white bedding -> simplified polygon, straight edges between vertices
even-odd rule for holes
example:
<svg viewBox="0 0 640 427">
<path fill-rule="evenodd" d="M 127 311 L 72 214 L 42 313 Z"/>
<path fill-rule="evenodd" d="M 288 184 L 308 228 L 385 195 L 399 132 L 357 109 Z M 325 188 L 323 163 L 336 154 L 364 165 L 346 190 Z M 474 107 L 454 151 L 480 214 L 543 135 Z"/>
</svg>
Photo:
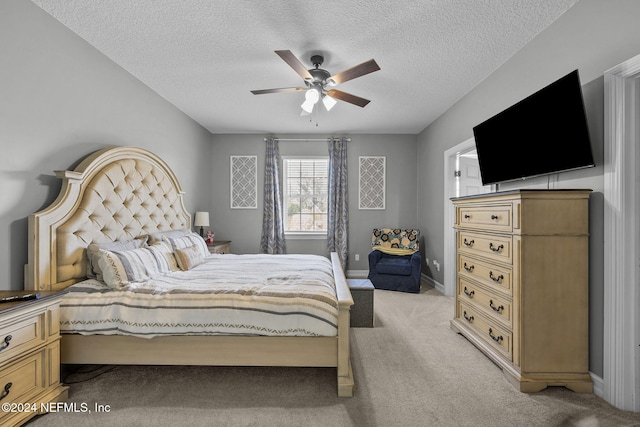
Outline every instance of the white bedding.
<svg viewBox="0 0 640 427">
<path fill-rule="evenodd" d="M 130 285 L 123 289 L 113 289 L 94 279 L 83 281 L 70 287 L 61 304 L 61 333 L 126 335 L 149 338 L 167 335 L 252 335 L 275 336 L 337 336 L 338 307 L 331 263 L 327 258 L 314 255 L 209 255 L 203 263 L 188 271 L 181 271 L 152 278 L 145 282 Z"/>
</svg>

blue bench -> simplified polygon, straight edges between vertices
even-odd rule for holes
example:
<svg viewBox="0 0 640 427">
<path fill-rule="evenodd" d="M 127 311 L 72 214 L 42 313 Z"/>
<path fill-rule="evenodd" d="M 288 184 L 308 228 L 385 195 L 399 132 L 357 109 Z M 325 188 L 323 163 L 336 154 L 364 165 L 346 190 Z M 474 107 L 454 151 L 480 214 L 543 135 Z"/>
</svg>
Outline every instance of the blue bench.
<svg viewBox="0 0 640 427">
<path fill-rule="evenodd" d="M 374 320 L 374 314 L 373 310 L 374 302 L 374 287 L 370 280 L 366 279 L 347 279 L 347 281 L 354 303 L 350 311 L 350 323 L 351 327 L 373 327 Z"/>
</svg>

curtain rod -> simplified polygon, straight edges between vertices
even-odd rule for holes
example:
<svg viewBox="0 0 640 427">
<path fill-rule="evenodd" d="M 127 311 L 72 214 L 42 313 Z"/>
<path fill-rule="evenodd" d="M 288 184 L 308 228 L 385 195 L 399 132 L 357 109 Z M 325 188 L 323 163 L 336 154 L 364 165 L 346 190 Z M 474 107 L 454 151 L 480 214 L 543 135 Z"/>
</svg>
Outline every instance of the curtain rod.
<svg viewBox="0 0 640 427">
<path fill-rule="evenodd" d="M 328 140 L 333 139 L 341 139 L 339 138 L 332 137 L 330 138 L 296 138 L 290 139 L 272 138 L 279 141 L 288 141 L 307 142 L 328 141 Z M 349 142 L 351 141 L 351 138 L 346 138 L 346 141 Z M 265 143 L 266 142 L 268 138 L 264 138 Z"/>
</svg>

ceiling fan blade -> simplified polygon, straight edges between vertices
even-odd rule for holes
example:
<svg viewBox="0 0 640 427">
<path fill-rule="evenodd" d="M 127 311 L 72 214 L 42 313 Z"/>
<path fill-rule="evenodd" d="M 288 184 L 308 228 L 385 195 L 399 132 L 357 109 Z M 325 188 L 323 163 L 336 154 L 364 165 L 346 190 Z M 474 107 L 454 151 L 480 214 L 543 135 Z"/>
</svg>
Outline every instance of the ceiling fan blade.
<svg viewBox="0 0 640 427">
<path fill-rule="evenodd" d="M 340 84 L 358 77 L 380 70 L 380 68 L 374 59 L 370 59 L 370 60 L 340 72 L 330 77 L 329 79 L 334 81 L 336 84 Z"/>
<path fill-rule="evenodd" d="M 292 92 L 303 91 L 307 90 L 307 88 L 295 87 L 289 87 L 287 88 L 276 88 L 272 89 L 256 90 L 251 90 L 251 92 L 255 95 L 265 94 L 278 93 L 283 93 Z"/>
<path fill-rule="evenodd" d="M 291 51 L 287 50 L 278 50 L 274 52 L 277 54 L 292 68 L 304 79 L 312 79 L 312 76 L 304 65 Z"/>
<path fill-rule="evenodd" d="M 333 98 L 347 102 L 361 107 L 364 107 L 371 101 L 366 99 L 335 89 L 327 90 L 325 93 Z"/>
</svg>

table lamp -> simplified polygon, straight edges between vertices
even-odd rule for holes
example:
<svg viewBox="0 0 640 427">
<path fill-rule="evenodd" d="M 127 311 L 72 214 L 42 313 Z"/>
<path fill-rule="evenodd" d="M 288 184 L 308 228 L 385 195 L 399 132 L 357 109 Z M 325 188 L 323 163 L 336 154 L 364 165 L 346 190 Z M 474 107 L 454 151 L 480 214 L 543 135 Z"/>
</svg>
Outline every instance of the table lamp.
<svg viewBox="0 0 640 427">
<path fill-rule="evenodd" d="M 204 238 L 204 227 L 210 225 L 209 222 L 209 213 L 207 212 L 196 212 L 195 214 L 194 225 L 195 226 L 200 228 L 199 232 L 200 236 Z"/>
</svg>

